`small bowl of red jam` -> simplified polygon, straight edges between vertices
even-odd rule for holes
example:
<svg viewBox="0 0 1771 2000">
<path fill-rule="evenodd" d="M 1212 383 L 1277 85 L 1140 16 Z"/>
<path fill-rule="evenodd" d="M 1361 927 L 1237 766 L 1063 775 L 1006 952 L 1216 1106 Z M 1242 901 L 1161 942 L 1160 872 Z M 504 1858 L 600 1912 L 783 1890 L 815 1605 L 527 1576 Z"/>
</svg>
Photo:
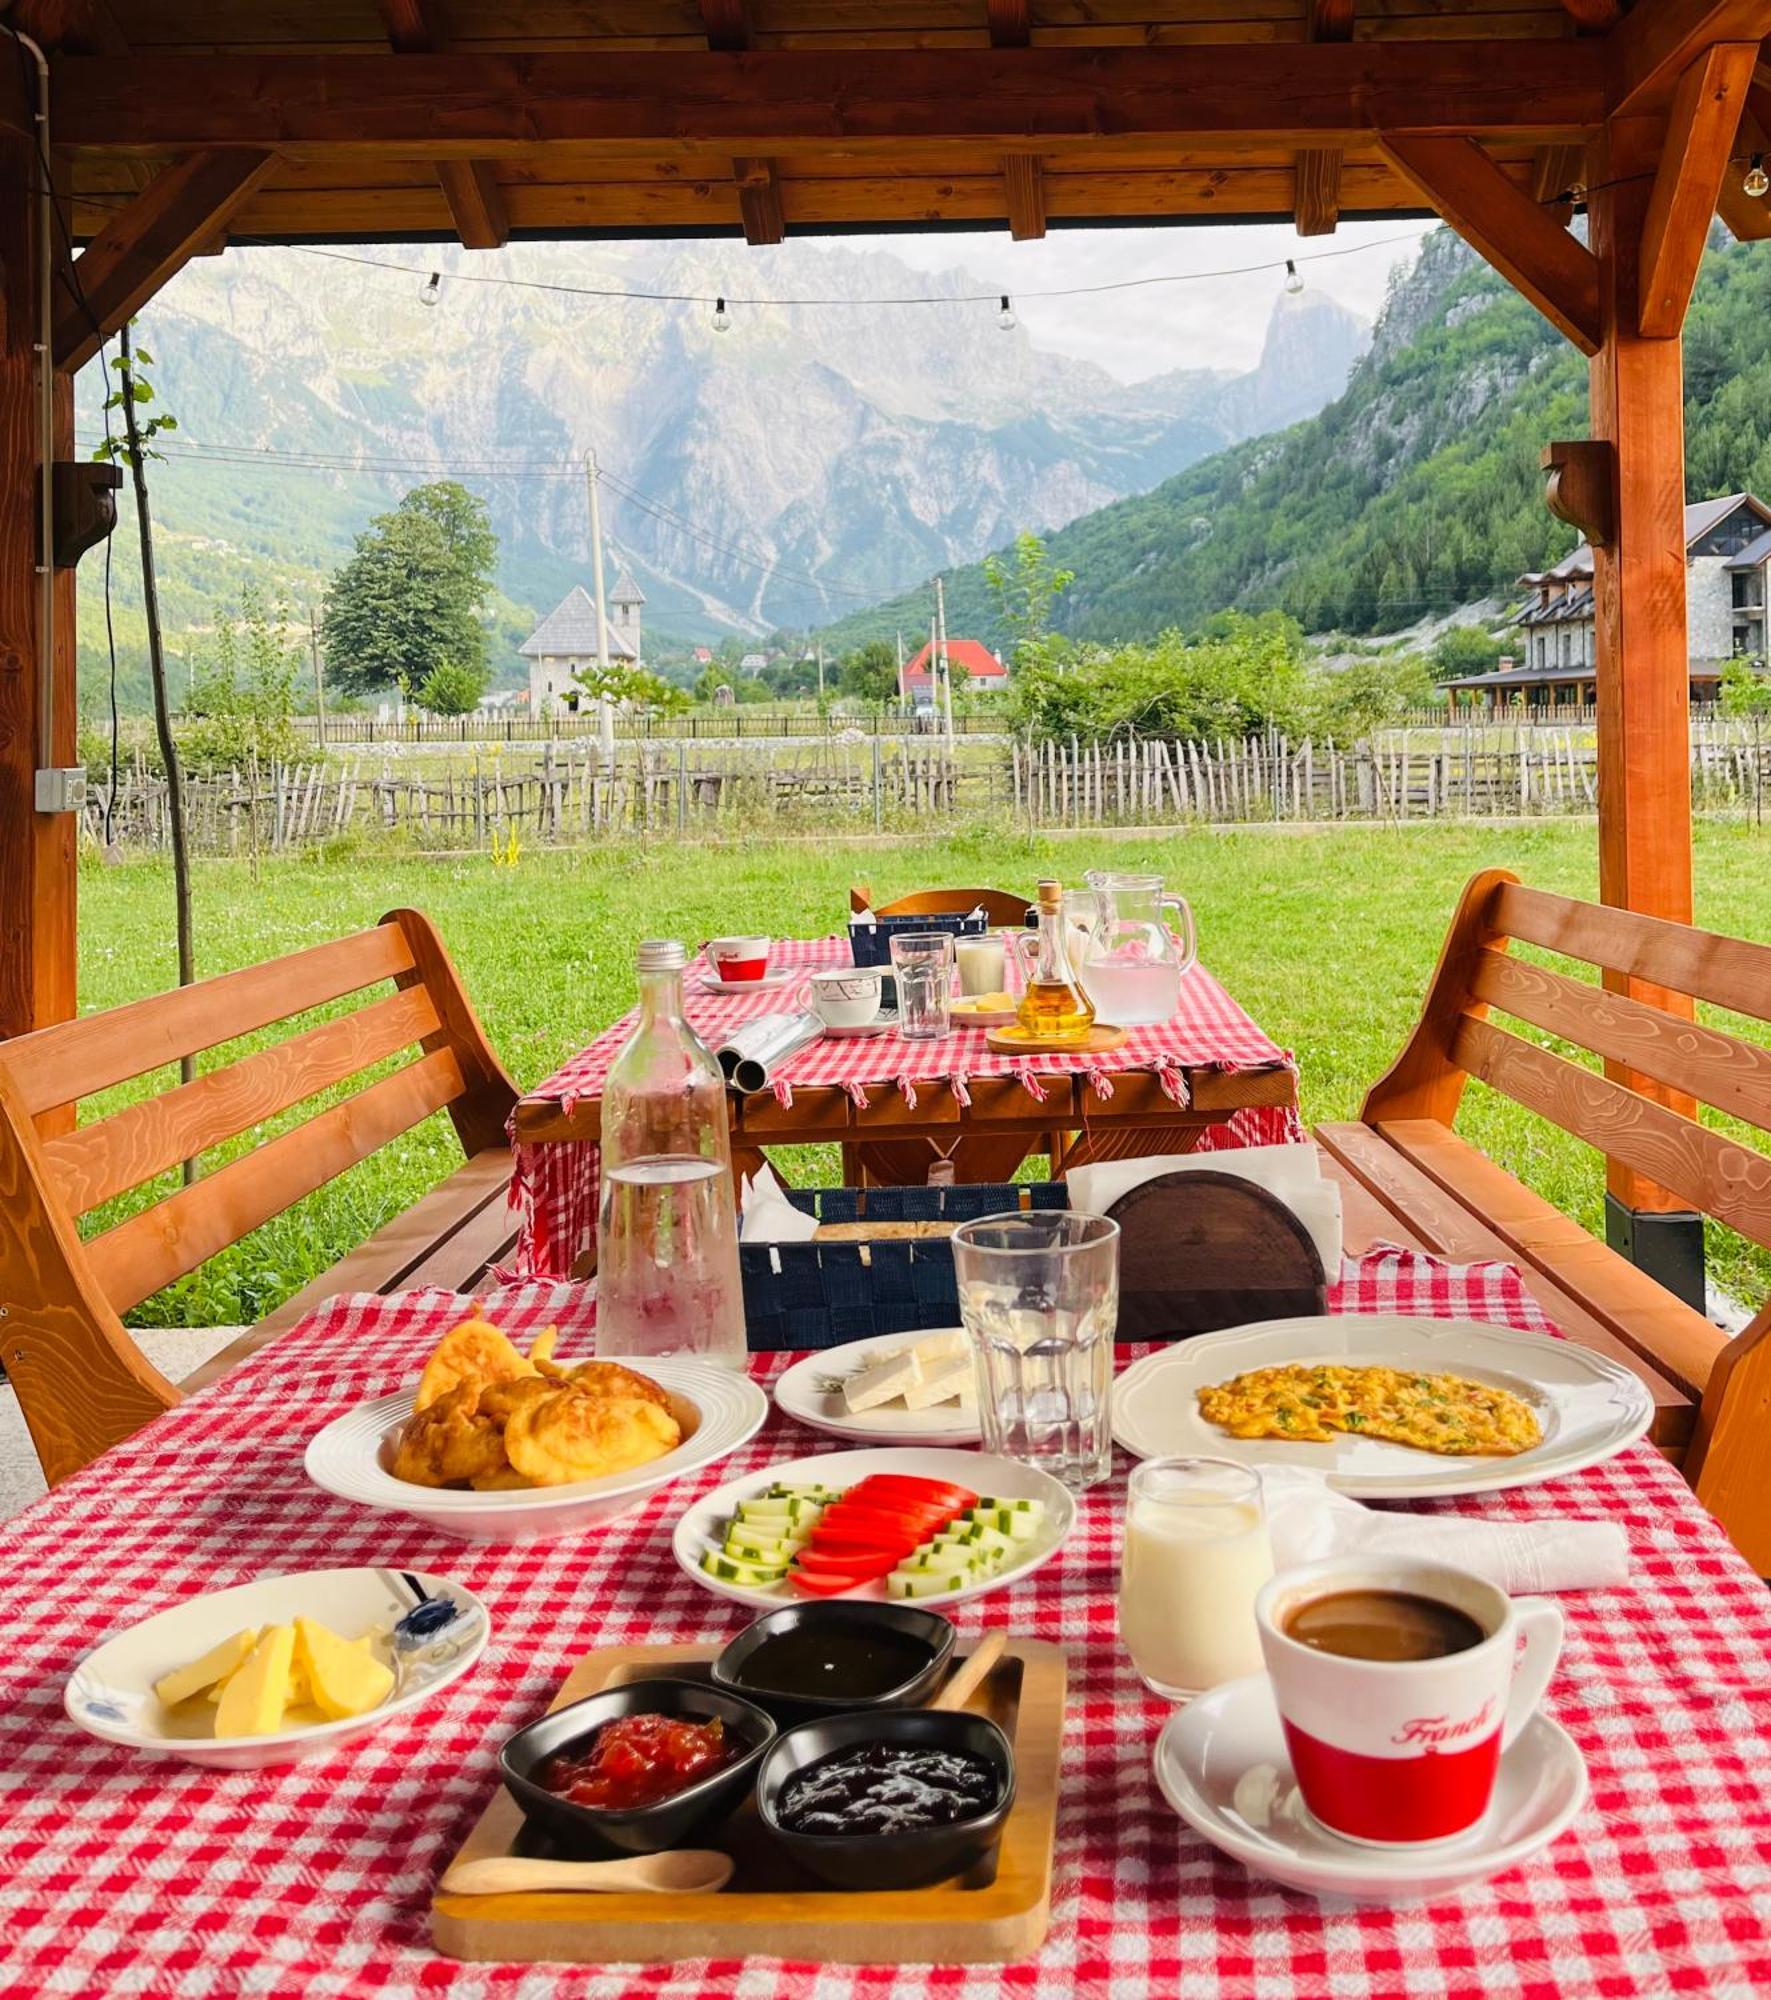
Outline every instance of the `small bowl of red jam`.
<svg viewBox="0 0 1771 2000">
<path fill-rule="evenodd" d="M 777 1736 L 769 1714 L 745 1699 L 701 1682 L 656 1677 L 611 1688 L 548 1714 L 517 1733 L 504 1746 L 500 1759 L 502 1781 L 530 1822 L 564 1845 L 586 1851 L 649 1853 L 680 1846 L 728 1814 L 747 1794 L 761 1759 Z"/>
</svg>

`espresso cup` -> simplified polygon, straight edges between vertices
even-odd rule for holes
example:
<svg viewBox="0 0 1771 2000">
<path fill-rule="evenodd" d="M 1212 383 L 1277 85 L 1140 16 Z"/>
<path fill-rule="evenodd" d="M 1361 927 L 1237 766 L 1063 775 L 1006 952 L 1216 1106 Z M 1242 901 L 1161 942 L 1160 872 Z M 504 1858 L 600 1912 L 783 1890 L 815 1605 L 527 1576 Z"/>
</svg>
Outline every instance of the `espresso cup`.
<svg viewBox="0 0 1771 2000">
<path fill-rule="evenodd" d="M 1514 1599 L 1478 1575 L 1425 1560 L 1332 1558 L 1284 1571 L 1264 1586 L 1255 1601 L 1255 1620 L 1294 1772 L 1305 1806 L 1321 1825 L 1345 1839 L 1382 1847 L 1448 1840 L 1476 1826 L 1490 1805 L 1500 1757 L 1538 1707 L 1561 1652 L 1564 1624 L 1561 1610 L 1545 1599 Z M 1472 1625 L 1479 1638 L 1433 1657 L 1381 1658 L 1353 1655 L 1305 1643 L 1288 1629 L 1299 1610 L 1340 1594 L 1373 1592 L 1422 1599 L 1446 1612 L 1465 1641 Z"/>
<path fill-rule="evenodd" d="M 882 974 L 878 969 L 854 968 L 826 969 L 809 974 L 798 991 L 798 1005 L 810 1009 L 827 1028 L 850 1029 L 868 1026 L 877 1018 L 881 1007 Z"/>
<path fill-rule="evenodd" d="M 767 973 L 771 941 L 766 935 L 745 937 L 729 937 L 712 940 L 707 947 L 708 957 L 718 978 L 729 983 L 743 983 L 761 981 Z"/>
</svg>

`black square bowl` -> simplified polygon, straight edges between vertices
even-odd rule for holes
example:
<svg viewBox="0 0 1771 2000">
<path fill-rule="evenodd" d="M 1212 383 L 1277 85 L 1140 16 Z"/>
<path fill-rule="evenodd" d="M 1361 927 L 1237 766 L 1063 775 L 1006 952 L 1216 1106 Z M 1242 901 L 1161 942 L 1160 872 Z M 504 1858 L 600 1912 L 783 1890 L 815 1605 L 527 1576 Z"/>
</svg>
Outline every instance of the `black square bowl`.
<svg viewBox="0 0 1771 2000">
<path fill-rule="evenodd" d="M 800 1725 L 779 1736 L 763 1759 L 755 1781 L 758 1811 L 769 1836 L 806 1869 L 840 1888 L 863 1891 L 914 1888 L 960 1873 L 977 1862 L 997 1839 L 1013 1805 L 1016 1785 L 1012 1744 L 995 1722 L 965 1711 L 897 1709 L 853 1712 Z M 784 1788 L 796 1773 L 833 1752 L 874 1742 L 907 1743 L 932 1749 L 969 1752 L 989 1762 L 998 1779 L 996 1802 L 988 1812 L 963 1822 L 898 1832 L 837 1835 L 794 1833 L 782 1827 L 776 1813 Z"/>
<path fill-rule="evenodd" d="M 593 1853 L 645 1854 L 678 1847 L 731 1812 L 749 1791 L 758 1766 L 778 1734 L 772 1717 L 748 1700 L 704 1683 L 671 1678 L 647 1678 L 605 1690 L 543 1716 L 509 1738 L 499 1756 L 503 1783 L 529 1820 L 563 1845 Z M 548 1758 L 581 1743 L 601 1726 L 622 1716 L 647 1713 L 723 1722 L 744 1744 L 743 1752 L 729 1764 L 679 1792 L 649 1805 L 620 1809 L 585 1807 L 550 1791 L 535 1781 L 535 1772 Z"/>
<path fill-rule="evenodd" d="M 712 1684 L 763 1707 L 783 1728 L 840 1713 L 914 1707 L 926 1701 L 945 1676 L 954 1649 L 955 1629 L 943 1615 L 908 1604 L 838 1599 L 791 1603 L 756 1620 L 727 1645 L 711 1666 Z M 883 1693 L 860 1696 L 833 1693 L 828 1697 L 776 1691 L 759 1685 L 740 1685 L 739 1678 L 744 1664 L 766 1640 L 789 1631 L 835 1628 L 885 1630 L 926 1644 L 930 1655 L 927 1665 Z"/>
</svg>

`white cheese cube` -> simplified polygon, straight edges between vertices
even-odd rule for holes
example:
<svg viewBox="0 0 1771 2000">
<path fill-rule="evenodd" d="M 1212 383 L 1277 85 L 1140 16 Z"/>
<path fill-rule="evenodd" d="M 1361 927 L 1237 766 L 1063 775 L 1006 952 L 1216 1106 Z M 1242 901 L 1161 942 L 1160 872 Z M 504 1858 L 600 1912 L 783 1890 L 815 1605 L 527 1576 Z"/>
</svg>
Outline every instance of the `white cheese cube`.
<svg viewBox="0 0 1771 2000">
<path fill-rule="evenodd" d="M 964 1396 L 968 1389 L 975 1391 L 975 1372 L 972 1358 L 969 1353 L 965 1357 L 946 1361 L 925 1372 L 922 1380 L 905 1392 L 905 1403 L 910 1410 L 924 1409 Z"/>
<path fill-rule="evenodd" d="M 912 1348 L 925 1372 L 942 1363 L 963 1357 L 969 1358 L 972 1352 L 970 1337 L 963 1328 L 952 1328 L 929 1334 L 917 1339 Z"/>
<path fill-rule="evenodd" d="M 907 1394 L 922 1381 L 922 1371 L 914 1350 L 905 1349 L 858 1371 L 845 1380 L 844 1389 L 846 1407 L 851 1414 L 858 1414 Z"/>
</svg>

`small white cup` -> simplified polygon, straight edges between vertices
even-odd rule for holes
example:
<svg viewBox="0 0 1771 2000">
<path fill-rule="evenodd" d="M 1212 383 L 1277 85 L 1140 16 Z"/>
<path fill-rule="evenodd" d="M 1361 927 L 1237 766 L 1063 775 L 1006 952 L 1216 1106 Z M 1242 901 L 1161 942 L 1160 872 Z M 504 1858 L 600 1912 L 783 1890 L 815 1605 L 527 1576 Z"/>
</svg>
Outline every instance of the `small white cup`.
<svg viewBox="0 0 1771 2000">
<path fill-rule="evenodd" d="M 707 954 L 716 976 L 728 984 L 759 982 L 766 976 L 772 941 L 768 936 L 734 936 L 715 939 L 708 944 Z"/>
<path fill-rule="evenodd" d="M 877 1018 L 881 1005 L 882 974 L 879 969 L 848 967 L 815 971 L 808 975 L 798 991 L 798 1005 L 810 1009 L 827 1028 L 852 1029 L 867 1026 Z"/>
</svg>

